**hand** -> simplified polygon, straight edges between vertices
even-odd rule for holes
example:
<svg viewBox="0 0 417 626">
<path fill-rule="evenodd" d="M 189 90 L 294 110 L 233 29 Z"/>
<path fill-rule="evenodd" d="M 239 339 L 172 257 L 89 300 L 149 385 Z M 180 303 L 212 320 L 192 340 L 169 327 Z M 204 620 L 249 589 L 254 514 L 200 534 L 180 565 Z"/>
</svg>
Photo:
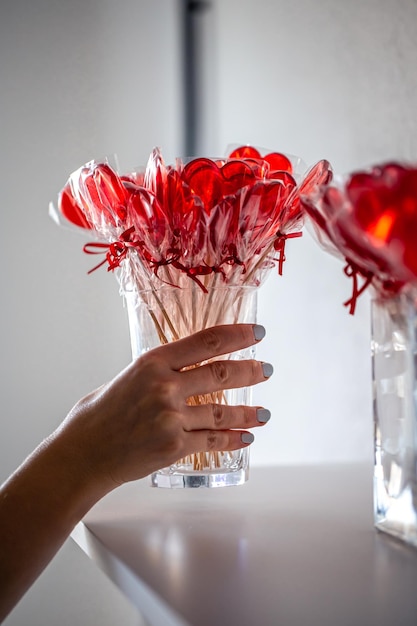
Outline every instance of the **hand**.
<svg viewBox="0 0 417 626">
<path fill-rule="evenodd" d="M 125 482 L 143 477 L 189 454 L 202 451 L 236 450 L 249 444 L 253 438 L 245 429 L 262 425 L 270 413 L 257 407 L 241 406 L 237 407 L 214 404 L 189 405 L 186 400 L 193 396 L 234 388 L 253 385 L 267 379 L 272 372 L 272 367 L 255 360 L 240 361 L 220 360 L 199 366 L 201 362 L 257 344 L 253 328 L 264 332 L 262 327 L 245 324 L 215 327 L 152 350 L 134 361 L 112 381 L 79 401 L 55 435 L 64 438 L 87 466 L 91 477 L 107 491 Z"/>
<path fill-rule="evenodd" d="M 0 622 L 4 618 L 54 555 L 75 525 L 98 500 L 121 483 L 143 477 L 193 452 L 232 450 L 248 446 L 250 434 L 244 429 L 258 426 L 265 422 L 269 412 L 255 407 L 208 405 L 191 406 L 186 400 L 191 397 L 263 382 L 272 372 L 271 366 L 254 360 L 242 361 L 219 360 L 203 365 L 198 365 L 209 359 L 251 346 L 263 336 L 263 327 L 249 325 L 231 325 L 212 328 L 148 352 L 132 363 L 114 379 L 78 402 L 59 428 L 36 449 L 0 488 L 0 509 L 2 549 L 0 564 Z"/>
</svg>

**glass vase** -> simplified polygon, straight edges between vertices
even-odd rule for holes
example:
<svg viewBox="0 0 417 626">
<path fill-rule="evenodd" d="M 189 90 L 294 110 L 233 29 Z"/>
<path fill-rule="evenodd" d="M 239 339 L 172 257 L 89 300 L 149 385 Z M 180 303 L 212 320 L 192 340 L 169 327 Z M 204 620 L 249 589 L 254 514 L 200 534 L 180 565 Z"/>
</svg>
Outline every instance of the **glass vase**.
<svg viewBox="0 0 417 626">
<path fill-rule="evenodd" d="M 417 547 L 417 404 L 416 362 L 417 352 L 417 311 L 415 298 L 402 294 L 388 299 L 377 298 L 372 301 L 372 349 L 375 450 L 374 479 L 374 502 L 375 524 L 378 529 Z"/>
<path fill-rule="evenodd" d="M 201 330 L 216 325 L 236 323 L 256 323 L 257 305 L 257 291 L 255 287 L 242 287 L 224 286 L 208 288 L 207 293 L 197 285 L 179 289 L 174 286 L 164 285 L 156 289 L 148 290 L 126 289 L 124 293 L 127 305 L 133 359 L 149 350 L 184 337 Z M 249 461 L 249 447 L 233 451 L 217 451 L 201 452 L 189 455 L 151 475 L 151 482 L 153 487 L 178 488 L 217 487 L 241 485 L 248 479 Z M 193 396 L 186 401 L 191 405 L 214 403 L 237 405 L 251 405 L 251 386 L 237 389 L 225 390 L 205 395 Z M 255 354 L 254 346 L 246 349 L 216 358 L 217 359 L 253 359 Z"/>
</svg>

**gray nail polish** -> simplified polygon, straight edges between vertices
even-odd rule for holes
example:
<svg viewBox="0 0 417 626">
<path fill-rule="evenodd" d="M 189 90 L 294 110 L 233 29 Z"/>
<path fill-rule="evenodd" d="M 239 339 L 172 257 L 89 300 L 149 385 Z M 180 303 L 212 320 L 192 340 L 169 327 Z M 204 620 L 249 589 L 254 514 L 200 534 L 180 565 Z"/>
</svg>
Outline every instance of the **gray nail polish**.
<svg viewBox="0 0 417 626">
<path fill-rule="evenodd" d="M 253 442 L 254 440 L 254 436 L 252 433 L 246 432 L 241 434 L 241 441 L 246 444 L 249 444 Z"/>
<path fill-rule="evenodd" d="M 271 412 L 267 409 L 261 408 L 257 410 L 257 419 L 259 423 L 264 423 L 268 422 L 271 416 Z"/>
<path fill-rule="evenodd" d="M 265 378 L 269 378 L 272 375 L 273 371 L 273 366 L 269 363 L 262 363 L 263 375 L 264 373 Z"/>
<path fill-rule="evenodd" d="M 262 340 L 265 336 L 266 332 L 265 328 L 261 325 L 254 325 L 253 328 L 253 333 L 256 341 L 258 341 Z"/>
</svg>

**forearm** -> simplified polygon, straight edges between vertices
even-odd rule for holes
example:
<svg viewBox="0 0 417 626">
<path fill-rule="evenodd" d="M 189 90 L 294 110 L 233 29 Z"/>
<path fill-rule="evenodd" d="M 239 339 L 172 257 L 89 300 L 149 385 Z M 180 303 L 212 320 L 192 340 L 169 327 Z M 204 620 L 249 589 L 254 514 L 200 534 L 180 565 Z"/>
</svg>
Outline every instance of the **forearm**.
<svg viewBox="0 0 417 626">
<path fill-rule="evenodd" d="M 95 483 L 86 463 L 79 456 L 78 452 L 70 446 L 62 435 L 58 434 L 45 441 L 25 462 L 0 489 L 1 552 L 0 565 L 0 623 L 46 566 L 64 542 L 76 524 L 92 506 L 106 491 L 103 487 Z"/>
</svg>

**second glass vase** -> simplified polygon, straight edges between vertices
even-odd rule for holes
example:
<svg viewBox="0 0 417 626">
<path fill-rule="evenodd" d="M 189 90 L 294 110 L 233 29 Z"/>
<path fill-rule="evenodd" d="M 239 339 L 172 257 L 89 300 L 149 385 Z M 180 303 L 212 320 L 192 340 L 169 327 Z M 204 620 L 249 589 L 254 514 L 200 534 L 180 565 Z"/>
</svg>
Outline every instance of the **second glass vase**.
<svg viewBox="0 0 417 626">
<path fill-rule="evenodd" d="M 417 547 L 417 372 L 416 368 L 417 348 L 417 309 L 415 300 L 403 294 L 392 298 L 375 298 L 372 303 L 372 344 L 375 442 L 374 490 L 375 524 L 378 529 Z"/>
</svg>

